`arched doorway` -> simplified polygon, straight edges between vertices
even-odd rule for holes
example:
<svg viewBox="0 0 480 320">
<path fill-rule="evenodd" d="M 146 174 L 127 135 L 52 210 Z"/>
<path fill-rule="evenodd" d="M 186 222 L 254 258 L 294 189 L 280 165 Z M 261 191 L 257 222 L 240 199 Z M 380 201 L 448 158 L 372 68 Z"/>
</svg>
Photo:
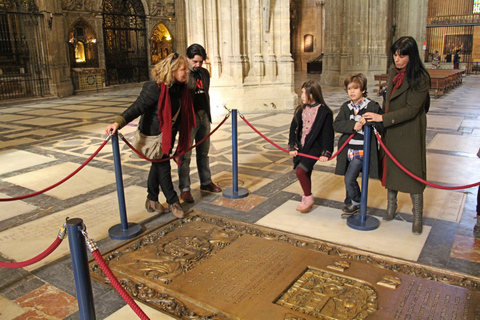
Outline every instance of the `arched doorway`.
<svg viewBox="0 0 480 320">
<path fill-rule="evenodd" d="M 148 80 L 148 67 L 146 37 L 145 12 L 140 0 L 105 0 L 103 8 L 103 26 L 105 49 L 105 56 L 107 77 L 106 84 L 139 82 Z"/>
<path fill-rule="evenodd" d="M 155 27 L 150 38 L 151 56 L 151 60 L 152 64 L 156 64 L 162 59 L 172 53 L 173 47 L 173 40 L 168 29 L 167 29 L 165 25 L 161 23 Z"/>
<path fill-rule="evenodd" d="M 81 68 L 85 67 L 90 68 L 98 68 L 99 64 L 98 57 L 98 50 L 96 36 L 93 29 L 83 20 L 80 20 L 70 27 L 68 39 L 69 46 L 70 62 L 72 68 Z"/>
</svg>

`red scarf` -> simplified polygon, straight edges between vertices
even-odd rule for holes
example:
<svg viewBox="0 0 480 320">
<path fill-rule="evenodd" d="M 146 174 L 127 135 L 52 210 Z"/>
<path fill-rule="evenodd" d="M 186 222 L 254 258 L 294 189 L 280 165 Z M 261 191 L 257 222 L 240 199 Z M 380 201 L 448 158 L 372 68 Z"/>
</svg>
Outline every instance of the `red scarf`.
<svg viewBox="0 0 480 320">
<path fill-rule="evenodd" d="M 180 116 L 181 120 L 179 131 L 179 138 L 176 151 L 175 151 L 174 156 L 182 153 L 190 147 L 190 137 L 191 131 L 196 125 L 194 110 L 191 95 L 186 84 L 185 84 L 182 91 Z M 169 91 L 169 87 L 163 83 L 157 84 L 161 92 L 158 103 L 158 115 L 160 123 L 160 130 L 162 133 L 162 147 L 164 155 L 169 155 L 171 151 L 172 131 L 172 111 Z M 179 165 L 180 159 L 174 159 Z"/>
<path fill-rule="evenodd" d="M 398 73 L 394 76 L 393 81 L 393 86 L 392 91 L 390 97 L 393 95 L 394 91 L 400 87 L 403 83 L 406 70 L 406 68 L 404 68 L 400 70 L 397 69 L 396 72 Z M 388 113 L 388 109 L 389 105 L 388 103 L 385 113 Z"/>
</svg>

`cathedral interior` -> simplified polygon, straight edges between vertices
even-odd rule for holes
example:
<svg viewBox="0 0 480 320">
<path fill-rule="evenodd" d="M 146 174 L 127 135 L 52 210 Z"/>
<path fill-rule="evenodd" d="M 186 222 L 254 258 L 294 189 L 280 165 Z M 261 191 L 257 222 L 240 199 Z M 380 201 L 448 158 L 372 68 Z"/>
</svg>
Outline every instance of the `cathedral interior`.
<svg viewBox="0 0 480 320">
<path fill-rule="evenodd" d="M 408 194 L 399 194 L 398 217 L 392 221 L 381 221 L 386 209 L 386 191 L 377 180 L 369 180 L 367 215 L 381 220 L 378 229 L 365 231 L 352 229 L 341 216 L 345 192 L 343 178 L 334 174 L 335 160 L 315 164 L 312 190 L 316 204 L 307 215 L 296 211 L 302 192 L 294 172 L 291 158 L 257 133 L 238 117 L 238 169 L 233 167 L 231 118 L 220 125 L 228 112 L 222 105 L 238 110 L 247 121 L 273 143 L 286 148 L 290 124 L 303 81 L 320 80 L 325 100 L 335 116 L 348 97 L 340 84 L 348 73 L 361 72 L 367 75 L 369 97 L 381 103 L 383 98 L 377 95 L 381 81 L 376 77 L 385 73 L 391 62 L 387 53 L 392 41 L 403 35 L 412 35 L 417 40 L 426 68 L 431 69 L 432 52 L 440 51 L 440 69 L 453 69 L 448 55 L 460 50 L 461 83 L 432 92 L 431 106 L 427 116 L 427 181 L 443 186 L 465 186 L 480 181 L 480 108 L 478 102 L 480 47 L 480 0 L 376 1 L 373 9 L 370 1 L 252 1 L 224 3 L 174 0 L 90 0 L 34 1 L 0 0 L 0 200 L 13 198 L 41 191 L 69 175 L 94 154 L 105 140 L 103 129 L 136 99 L 152 65 L 172 52 L 184 53 L 189 44 L 197 42 L 204 45 L 208 54 L 206 66 L 212 77 L 212 129 L 219 126 L 211 138 L 210 163 L 213 180 L 225 189 L 233 185 L 232 175 L 238 172 L 238 184 L 250 193 L 243 199 L 233 199 L 201 190 L 194 160 L 191 165 L 192 193 L 196 202 L 181 204 L 189 215 L 202 211 L 215 216 L 349 248 L 458 276 L 471 282 L 472 295 L 478 295 L 480 280 L 480 238 L 477 202 L 478 187 L 448 190 L 428 186 L 425 191 L 424 226 L 422 235 L 411 234 L 412 208 Z M 103 254 L 126 243 L 109 237 L 109 228 L 120 222 L 112 144 L 108 142 L 85 167 L 63 184 L 33 197 L 0 202 L 0 262 L 17 262 L 31 259 L 49 246 L 67 218 L 81 218 Z M 32 265 L 21 268 L 0 268 L 0 320 L 43 319 L 81 319 L 68 240 L 64 241 L 51 255 Z M 120 147 L 128 220 L 141 226 L 143 235 L 177 220 L 170 212 L 162 215 L 147 212 L 144 207 L 149 163 L 132 156 L 132 151 L 120 140 Z M 112 287 L 93 279 L 92 283 L 96 319 L 134 319 L 132 310 Z M 201 319 L 169 312 L 138 302 L 150 319 Z M 128 140 L 133 136 L 137 124 L 133 122 L 120 131 Z M 358 23 L 347 18 L 354 14 L 369 18 Z M 172 169 L 174 185 L 178 184 L 177 170 Z M 373 19 L 377 14 L 387 19 Z"/>
</svg>

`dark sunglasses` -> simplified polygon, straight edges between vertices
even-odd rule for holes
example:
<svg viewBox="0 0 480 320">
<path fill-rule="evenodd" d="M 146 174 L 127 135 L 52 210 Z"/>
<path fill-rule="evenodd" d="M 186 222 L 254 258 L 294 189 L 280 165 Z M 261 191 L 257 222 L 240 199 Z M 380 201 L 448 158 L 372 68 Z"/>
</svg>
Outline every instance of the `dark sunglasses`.
<svg viewBox="0 0 480 320">
<path fill-rule="evenodd" d="M 173 55 L 172 60 L 171 58 L 170 64 L 172 64 L 179 56 L 179 55 L 176 51 Z"/>
</svg>

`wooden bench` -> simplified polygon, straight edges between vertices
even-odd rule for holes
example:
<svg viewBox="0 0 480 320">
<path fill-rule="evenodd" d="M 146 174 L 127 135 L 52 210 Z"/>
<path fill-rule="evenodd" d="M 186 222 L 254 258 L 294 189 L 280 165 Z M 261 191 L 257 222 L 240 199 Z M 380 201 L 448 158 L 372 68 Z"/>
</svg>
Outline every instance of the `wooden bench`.
<svg viewBox="0 0 480 320">
<path fill-rule="evenodd" d="M 431 79 L 430 89 L 435 96 L 436 97 L 461 84 L 465 70 L 457 69 L 427 69 Z M 374 89 L 378 96 L 384 86 L 385 88 L 388 78 L 388 74 L 381 74 L 379 75 L 374 75 L 374 79 L 378 88 Z"/>
<path fill-rule="evenodd" d="M 462 83 L 463 75 L 465 72 L 465 70 L 455 69 L 428 69 L 431 80 L 430 90 L 434 92 L 431 92 L 438 98 L 439 95 L 444 93 L 456 87 Z"/>
</svg>

